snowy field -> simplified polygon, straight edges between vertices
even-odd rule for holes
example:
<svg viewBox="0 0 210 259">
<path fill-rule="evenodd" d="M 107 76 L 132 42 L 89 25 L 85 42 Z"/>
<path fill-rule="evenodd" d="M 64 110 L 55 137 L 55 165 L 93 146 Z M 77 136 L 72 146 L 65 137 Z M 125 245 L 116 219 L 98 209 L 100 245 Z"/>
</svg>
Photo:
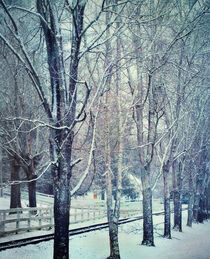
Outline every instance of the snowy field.
<svg viewBox="0 0 210 259">
<path fill-rule="evenodd" d="M 162 238 L 163 230 L 163 216 L 154 216 L 155 247 L 146 247 L 140 245 L 142 238 L 142 221 L 139 221 L 119 226 L 119 237 L 121 256 L 122 259 L 210 259 L 210 221 L 206 222 L 203 224 L 194 224 L 192 228 L 186 227 L 187 212 L 183 212 L 183 233 L 172 231 L 172 240 L 169 240 Z M 70 259 L 105 259 L 109 254 L 109 250 L 108 229 L 105 230 L 97 231 L 72 237 L 69 242 L 70 248 Z M 47 241 L 49 242 L 44 242 L 34 245 L 29 245 L 24 247 L 7 250 L 0 252 L 0 259 L 53 259 L 53 241 Z"/>
</svg>

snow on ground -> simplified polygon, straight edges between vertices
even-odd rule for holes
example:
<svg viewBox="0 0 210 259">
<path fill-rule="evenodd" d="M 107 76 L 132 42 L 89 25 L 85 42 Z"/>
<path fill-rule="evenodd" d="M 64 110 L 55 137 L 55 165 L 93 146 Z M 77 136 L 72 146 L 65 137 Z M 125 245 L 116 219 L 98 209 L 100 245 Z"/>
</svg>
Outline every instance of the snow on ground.
<svg viewBox="0 0 210 259">
<path fill-rule="evenodd" d="M 3 209 L 1 210 L 5 209 L 9 209 L 9 198 L 5 196 L 4 197 L 0 197 L 0 209 Z"/>
<path fill-rule="evenodd" d="M 165 239 L 161 236 L 163 232 L 163 216 L 154 216 L 155 247 L 146 247 L 140 245 L 142 238 L 142 220 L 134 222 L 128 224 L 120 225 L 119 230 L 119 237 L 121 256 L 122 259 L 199 259 L 210 259 L 210 221 L 206 222 L 203 224 L 194 224 L 192 228 L 187 227 L 186 223 L 187 214 L 186 210 L 183 214 L 183 233 L 172 231 L 172 240 Z M 70 240 L 70 259 L 105 259 L 109 254 L 109 248 L 108 231 L 106 228 L 105 230 L 97 231 L 72 237 Z M 49 259 L 53 258 L 53 241 L 48 241 L 33 245 L 12 249 L 10 249 L 0 252 L 0 259 L 14 259 Z"/>
</svg>

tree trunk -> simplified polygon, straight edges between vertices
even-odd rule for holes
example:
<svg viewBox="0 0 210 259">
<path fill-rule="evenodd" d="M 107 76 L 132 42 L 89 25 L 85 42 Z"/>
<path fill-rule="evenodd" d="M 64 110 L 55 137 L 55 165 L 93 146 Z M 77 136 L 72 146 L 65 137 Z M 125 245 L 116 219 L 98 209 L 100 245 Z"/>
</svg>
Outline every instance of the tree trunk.
<svg viewBox="0 0 210 259">
<path fill-rule="evenodd" d="M 201 186 L 201 191 L 199 204 L 198 217 L 198 222 L 201 223 L 208 218 L 207 204 L 208 204 L 207 192 L 208 190 L 208 177 L 204 168 L 201 180 L 202 181 Z"/>
<path fill-rule="evenodd" d="M 103 189 L 101 192 L 101 200 L 105 200 L 105 191 Z"/>
<path fill-rule="evenodd" d="M 200 221 L 198 220 L 199 214 L 199 208 L 200 202 L 201 190 L 201 186 L 202 180 L 200 175 L 197 175 L 196 182 L 196 191 L 194 200 L 193 211 L 193 218 L 194 222 L 198 223 Z"/>
<path fill-rule="evenodd" d="M 18 184 L 12 184 L 11 187 L 10 206 L 10 208 L 21 208 L 21 198 L 20 183 Z M 20 181 L 19 175 L 19 171 L 20 167 L 17 163 L 17 161 L 13 158 L 12 157 L 11 168 L 11 181 Z"/>
<path fill-rule="evenodd" d="M 189 196 L 188 207 L 188 211 L 187 226 L 192 227 L 193 215 L 193 197 L 194 199 L 193 194 L 193 185 L 192 174 L 190 171 L 189 180 Z"/>
<path fill-rule="evenodd" d="M 106 134 L 106 148 L 105 153 L 107 170 L 106 175 L 106 187 L 107 207 L 107 215 L 109 226 L 109 234 L 110 250 L 110 254 L 109 259 L 120 259 L 120 255 L 118 237 L 118 230 L 119 210 L 119 206 L 117 206 L 114 211 L 113 206 L 113 195 L 112 188 L 111 165 L 110 148 L 109 129 L 108 118 L 107 120 L 106 127 L 106 131 L 105 136 Z M 116 194 L 116 197 L 115 204 L 118 204 L 118 198 Z"/>
<path fill-rule="evenodd" d="M 175 183 L 173 183 L 174 190 L 173 191 L 174 210 L 174 224 L 173 229 L 177 230 L 181 232 L 182 232 L 182 212 L 181 195 L 181 191 L 182 185 L 181 187 L 182 182 L 181 175 L 181 169 L 179 165 L 179 169 L 177 175 L 176 172 L 176 163 L 174 162 L 172 166 L 173 171 L 173 175 L 174 173 L 176 179 Z"/>
<path fill-rule="evenodd" d="M 207 220 L 209 215 L 208 211 L 209 207 L 208 209 L 209 197 L 210 190 L 209 185 L 209 180 L 206 185 L 205 192 L 204 191 L 205 199 L 204 205 L 205 215 L 205 219 Z"/>
<path fill-rule="evenodd" d="M 180 193 L 178 190 L 175 190 L 174 193 L 174 224 L 173 229 L 177 230 L 181 232 L 182 232 L 182 219 L 181 206 L 182 208 L 181 204 L 181 200 Z"/>
<path fill-rule="evenodd" d="M 112 190 L 111 173 L 109 169 L 108 170 L 106 176 L 107 200 L 107 216 L 109 224 L 109 232 L 110 252 L 110 256 L 107 258 L 112 259 L 120 259 L 120 255 L 118 237 L 118 231 L 119 211 L 119 207 L 115 208 L 115 210 L 113 210 L 113 203 Z M 117 203 L 117 201 L 114 202 Z"/>
<path fill-rule="evenodd" d="M 170 207 L 170 195 L 168 182 L 168 178 L 169 170 L 168 165 L 165 165 L 164 163 L 163 169 L 163 173 L 164 191 L 164 237 L 171 239 L 171 223 L 170 216 L 171 218 Z"/>
<path fill-rule="evenodd" d="M 110 221 L 109 224 L 109 231 L 110 247 L 110 256 L 106 259 L 120 259 L 119 245 L 118 238 L 118 224 L 116 222 L 112 221 Z"/>
<path fill-rule="evenodd" d="M 3 197 L 3 152 L 1 146 L 0 149 L 0 197 Z"/>
<path fill-rule="evenodd" d="M 29 203 L 29 207 L 35 207 L 37 206 L 36 199 L 36 180 L 37 176 L 36 175 L 32 175 L 30 180 L 34 180 L 35 181 L 28 182 L 28 191 Z M 31 214 L 35 214 L 38 212 L 35 210 L 31 212 L 33 213 Z"/>
<path fill-rule="evenodd" d="M 53 162 L 52 171 L 54 186 L 54 213 L 55 227 L 54 250 L 54 259 L 69 259 L 69 236 L 68 231 L 69 227 L 70 205 L 70 197 L 71 159 L 72 144 L 74 135 L 73 128 L 76 123 L 76 119 L 78 120 L 83 113 L 89 94 L 87 94 L 83 107 L 76 117 L 77 91 L 76 85 L 78 72 L 80 44 L 82 40 L 83 20 L 86 1 L 72 1 L 72 5 L 75 6 L 72 10 L 71 50 L 69 70 L 68 73 L 65 70 L 63 52 L 63 42 L 57 9 L 54 3 L 50 1 L 37 0 L 37 8 L 39 13 L 45 18 L 45 23 L 41 18 L 41 24 L 44 31 L 46 41 L 48 62 L 49 68 L 51 86 L 52 106 L 50 113 L 47 109 L 48 116 L 50 121 L 57 129 L 52 129 L 51 134 L 50 145 L 51 161 Z M 67 86 L 66 79 L 66 75 L 69 74 L 69 89 Z M 48 22 L 50 26 L 46 26 L 46 21 Z M 66 129 L 61 129 L 64 125 Z"/>
<path fill-rule="evenodd" d="M 114 200 L 113 199 L 113 187 L 112 183 L 111 160 L 111 149 L 110 147 L 111 137 L 109 121 L 110 121 L 109 112 L 108 108 L 110 99 L 109 92 L 106 93 L 106 127 L 105 132 L 106 130 L 105 137 L 106 135 L 105 141 L 106 151 L 105 157 L 107 169 L 106 179 L 107 197 L 107 214 L 109 225 L 109 234 L 110 250 L 110 254 L 109 259 L 120 259 L 120 254 L 118 236 L 118 225 L 120 213 L 121 186 L 122 178 L 122 118 L 119 93 L 120 74 L 118 70 L 116 73 L 116 90 L 117 112 L 118 116 L 117 120 L 118 136 L 118 142 L 119 148 L 118 153 L 117 172 L 115 176 L 116 184 L 116 190 Z M 110 66 L 110 62 L 112 59 L 112 53 L 110 41 L 106 41 L 106 59 L 105 66 L 108 67 Z M 120 60 L 119 38 L 117 40 L 117 59 Z M 111 69 L 109 69 L 110 74 L 107 79 L 107 87 L 110 87 L 111 81 Z M 108 25 L 110 21 L 110 14 L 108 11 L 106 14 L 106 24 Z M 110 33 L 109 28 L 106 32 L 107 39 L 110 37 Z M 116 2 L 114 1 L 106 1 L 106 5 L 110 5 L 110 2 Z M 117 28 L 119 28 L 119 21 L 117 21 Z"/>
<path fill-rule="evenodd" d="M 193 209 L 193 218 L 194 222 L 198 222 L 198 216 L 199 204 L 200 196 L 197 192 L 195 195 Z"/>
<path fill-rule="evenodd" d="M 55 186 L 54 191 L 54 222 L 55 226 L 54 247 L 54 259 L 68 259 L 69 257 L 69 229 L 70 207 L 70 194 L 69 185 L 67 177 L 66 172 L 61 169 L 60 164 L 56 170 L 58 175 L 60 175 L 59 180 L 55 180 L 54 185 Z"/>
<path fill-rule="evenodd" d="M 198 217 L 198 221 L 199 223 L 203 223 L 204 219 L 203 206 L 203 197 L 202 196 L 204 195 L 201 195 L 200 200 L 199 198 L 199 202 Z"/>
<path fill-rule="evenodd" d="M 143 189 L 143 193 L 142 191 L 143 197 L 143 238 L 142 245 L 150 246 L 154 246 L 153 226 L 152 209 L 152 191 L 150 185 L 150 175 L 148 172 L 148 168 L 145 168 L 145 169 L 141 178 Z"/>
<path fill-rule="evenodd" d="M 22 156 L 27 163 L 24 163 L 22 164 L 22 168 L 23 168 L 27 178 L 28 182 L 28 193 L 29 207 L 35 207 L 37 206 L 36 199 L 36 183 L 37 175 L 35 175 L 35 170 L 36 166 L 38 163 L 39 157 L 37 156 L 33 158 L 30 157 L 32 156 L 28 153 L 24 155 L 22 155 Z M 35 215 L 38 212 L 35 210 L 33 211 L 30 212 Z M 27 167 L 26 165 L 27 164 Z"/>
<path fill-rule="evenodd" d="M 69 259 L 69 238 L 70 200 L 70 189 L 71 167 L 70 163 L 71 159 L 71 153 L 73 138 L 73 132 L 67 137 L 64 130 L 52 130 L 51 133 L 53 137 L 50 141 L 50 145 L 51 157 L 52 161 L 56 161 L 52 167 L 52 173 L 54 185 L 54 225 L 54 259 Z M 60 148 L 64 141 L 65 139 L 65 144 L 61 150 Z"/>
</svg>

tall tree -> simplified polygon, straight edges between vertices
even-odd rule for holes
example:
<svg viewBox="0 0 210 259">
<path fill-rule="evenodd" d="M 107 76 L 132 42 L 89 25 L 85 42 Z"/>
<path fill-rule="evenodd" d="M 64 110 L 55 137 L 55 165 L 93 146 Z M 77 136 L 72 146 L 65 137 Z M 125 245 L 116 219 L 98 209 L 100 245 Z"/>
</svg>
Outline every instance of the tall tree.
<svg viewBox="0 0 210 259">
<path fill-rule="evenodd" d="M 4 11 L 5 16 L 11 25 L 12 36 L 16 44 L 9 40 L 3 31 L 0 35 L 1 39 L 14 56 L 18 59 L 25 69 L 25 72 L 28 76 L 37 92 L 45 112 L 49 121 L 37 121 L 37 124 L 50 128 L 50 145 L 51 165 L 54 184 L 54 207 L 55 227 L 54 250 L 54 258 L 69 258 L 68 234 L 69 222 L 70 197 L 70 181 L 72 173 L 72 169 L 80 160 L 79 158 L 72 163 L 72 147 L 74 135 L 74 130 L 77 123 L 83 121 L 86 117 L 84 111 L 90 94 L 90 90 L 86 82 L 78 80 L 79 63 L 82 57 L 90 50 L 101 44 L 99 41 L 108 27 L 113 23 L 110 23 L 99 33 L 92 38 L 88 38 L 88 46 L 81 51 L 81 46 L 84 36 L 87 32 L 99 18 L 104 10 L 104 1 L 101 1 L 99 9 L 97 4 L 95 6 L 97 13 L 91 13 L 92 21 L 87 20 L 84 27 L 85 8 L 88 1 L 80 0 L 79 1 L 73 0 L 70 4 L 67 0 L 64 3 L 47 0 L 37 0 L 37 13 L 21 7 L 14 7 L 19 10 L 30 14 L 31 19 L 35 19 L 39 18 L 44 35 L 44 43 L 46 47 L 45 57 L 47 57 L 48 69 L 46 70 L 42 66 L 43 72 L 47 74 L 45 79 L 41 77 L 33 63 L 23 39 L 23 33 L 19 21 L 14 18 L 11 14 L 12 10 L 1 0 L 1 5 Z M 70 31 L 70 41 L 62 27 L 63 23 L 63 19 L 68 19 L 69 23 L 68 31 Z M 64 56 L 66 49 L 70 47 L 70 55 Z M 85 173 L 81 180 L 78 184 L 82 184 L 88 169 Z M 49 78 L 50 84 L 49 89 L 46 83 Z M 92 161 L 90 156 L 87 169 Z M 64 63 L 69 61 L 68 69 Z M 77 188 L 74 188 L 71 193 L 73 194 Z"/>
</svg>

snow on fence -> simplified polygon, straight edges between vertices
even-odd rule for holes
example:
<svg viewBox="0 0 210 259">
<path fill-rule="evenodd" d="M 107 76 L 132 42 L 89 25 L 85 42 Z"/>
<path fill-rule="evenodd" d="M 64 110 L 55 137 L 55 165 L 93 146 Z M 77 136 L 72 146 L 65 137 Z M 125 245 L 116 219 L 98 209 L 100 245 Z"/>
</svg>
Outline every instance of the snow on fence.
<svg viewBox="0 0 210 259">
<path fill-rule="evenodd" d="M 42 207 L 40 208 L 20 208 L 12 209 L 0 210 L 0 237 L 12 233 L 17 233 L 21 231 L 29 231 L 45 229 L 50 229 L 54 226 L 53 207 Z M 71 208 L 70 219 L 70 223 L 77 223 L 102 218 L 106 216 L 106 212 L 103 210 L 95 208 L 91 208 L 90 206 L 85 208 Z"/>
<path fill-rule="evenodd" d="M 23 231 L 41 230 L 43 228 L 49 228 L 53 226 L 53 213 L 52 208 L 48 207 L 49 208 L 18 208 L 12 209 L 0 210 L 0 236 L 4 236 L 5 234 L 16 233 Z"/>
</svg>

